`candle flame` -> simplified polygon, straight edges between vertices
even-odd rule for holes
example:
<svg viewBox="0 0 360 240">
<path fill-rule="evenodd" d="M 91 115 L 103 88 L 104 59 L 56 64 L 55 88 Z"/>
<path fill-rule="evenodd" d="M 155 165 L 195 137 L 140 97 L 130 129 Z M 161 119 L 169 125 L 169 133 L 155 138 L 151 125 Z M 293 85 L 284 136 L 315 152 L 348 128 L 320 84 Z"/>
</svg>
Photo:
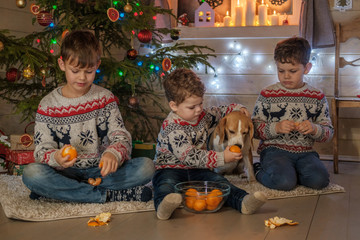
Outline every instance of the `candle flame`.
<svg viewBox="0 0 360 240">
<path fill-rule="evenodd" d="M 240 0 L 237 1 L 237 6 L 241 5 L 240 4 Z"/>
<path fill-rule="evenodd" d="M 275 9 L 273 15 L 276 15 L 276 12 Z"/>
<path fill-rule="evenodd" d="M 264 0 L 262 0 L 262 6 L 264 4 Z"/>
<path fill-rule="evenodd" d="M 226 16 L 229 16 L 229 11 L 227 11 L 226 14 Z"/>
</svg>

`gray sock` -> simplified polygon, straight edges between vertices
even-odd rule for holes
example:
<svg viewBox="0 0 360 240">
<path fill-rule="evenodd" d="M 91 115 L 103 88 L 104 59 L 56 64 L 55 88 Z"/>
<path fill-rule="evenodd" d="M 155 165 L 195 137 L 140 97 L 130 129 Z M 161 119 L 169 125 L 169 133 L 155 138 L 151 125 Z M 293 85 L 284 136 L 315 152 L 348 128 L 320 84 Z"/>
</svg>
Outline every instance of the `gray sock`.
<svg viewBox="0 0 360 240">
<path fill-rule="evenodd" d="M 242 214 L 246 214 L 247 215 L 252 214 L 257 210 L 267 201 L 267 197 L 266 196 L 263 192 L 258 191 L 253 194 L 249 194 L 245 196 L 242 202 L 242 206 L 241 209 Z"/>
<path fill-rule="evenodd" d="M 168 220 L 171 216 L 175 209 L 179 207 L 182 201 L 182 195 L 178 193 L 171 193 L 167 195 L 166 195 L 159 205 L 157 209 L 157 215 L 158 219 L 163 220 Z"/>
</svg>

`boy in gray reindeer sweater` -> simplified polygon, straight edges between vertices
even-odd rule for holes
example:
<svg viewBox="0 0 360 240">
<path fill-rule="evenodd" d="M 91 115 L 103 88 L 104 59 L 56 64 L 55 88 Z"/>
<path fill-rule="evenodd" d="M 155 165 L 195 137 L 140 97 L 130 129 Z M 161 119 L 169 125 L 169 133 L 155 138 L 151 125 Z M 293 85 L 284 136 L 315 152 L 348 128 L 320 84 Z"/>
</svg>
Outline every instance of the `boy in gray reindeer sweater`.
<svg viewBox="0 0 360 240">
<path fill-rule="evenodd" d="M 257 180 L 268 188 L 283 190 L 292 190 L 297 184 L 316 189 L 325 188 L 329 182 L 329 174 L 313 148 L 314 142 L 324 142 L 332 140 L 333 131 L 326 96 L 319 90 L 303 82 L 303 78 L 311 69 L 312 65 L 309 61 L 311 48 L 306 39 L 300 38 L 291 38 L 278 43 L 275 49 L 274 59 L 276 63 L 279 82 L 262 90 L 256 102 L 252 117 L 254 124 L 256 138 L 260 139 L 258 150 L 260 157 L 260 163 L 255 163 L 254 168 Z"/>
</svg>

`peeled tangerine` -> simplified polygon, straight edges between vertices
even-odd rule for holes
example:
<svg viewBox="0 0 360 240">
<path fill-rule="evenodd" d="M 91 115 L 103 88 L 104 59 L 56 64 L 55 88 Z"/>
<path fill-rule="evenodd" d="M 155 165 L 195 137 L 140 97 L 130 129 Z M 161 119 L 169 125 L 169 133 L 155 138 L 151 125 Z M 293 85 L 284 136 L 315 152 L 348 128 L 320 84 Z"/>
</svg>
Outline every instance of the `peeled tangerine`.
<svg viewBox="0 0 360 240">
<path fill-rule="evenodd" d="M 265 220 L 265 226 L 270 227 L 270 229 L 274 229 L 275 228 L 286 224 L 289 225 L 296 225 L 300 223 L 296 222 L 295 222 L 292 220 L 281 217 L 277 217 L 277 216 L 273 218 L 269 218 L 268 220 Z"/>
<path fill-rule="evenodd" d="M 236 146 L 237 145 L 233 145 L 228 149 L 232 152 L 239 153 L 241 153 L 241 151 L 240 147 Z"/>
<path fill-rule="evenodd" d="M 62 157 L 64 157 L 68 155 L 70 156 L 68 160 L 70 161 L 76 158 L 77 157 L 77 153 L 76 148 L 70 145 L 66 147 L 65 147 L 62 152 Z"/>
<path fill-rule="evenodd" d="M 109 212 L 105 213 L 101 213 L 93 218 L 89 218 L 91 219 L 87 222 L 88 226 L 98 226 L 107 225 L 110 220 L 111 216 L 111 213 Z"/>
</svg>

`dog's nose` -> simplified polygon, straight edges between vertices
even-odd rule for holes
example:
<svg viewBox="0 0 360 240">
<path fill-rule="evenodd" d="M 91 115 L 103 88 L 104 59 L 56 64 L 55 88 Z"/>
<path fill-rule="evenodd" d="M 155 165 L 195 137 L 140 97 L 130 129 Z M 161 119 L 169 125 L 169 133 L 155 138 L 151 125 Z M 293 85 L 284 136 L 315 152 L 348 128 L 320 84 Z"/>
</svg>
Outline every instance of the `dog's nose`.
<svg viewBox="0 0 360 240">
<path fill-rule="evenodd" d="M 242 149 L 242 145 L 240 144 L 234 144 L 237 146 L 241 149 Z"/>
</svg>

